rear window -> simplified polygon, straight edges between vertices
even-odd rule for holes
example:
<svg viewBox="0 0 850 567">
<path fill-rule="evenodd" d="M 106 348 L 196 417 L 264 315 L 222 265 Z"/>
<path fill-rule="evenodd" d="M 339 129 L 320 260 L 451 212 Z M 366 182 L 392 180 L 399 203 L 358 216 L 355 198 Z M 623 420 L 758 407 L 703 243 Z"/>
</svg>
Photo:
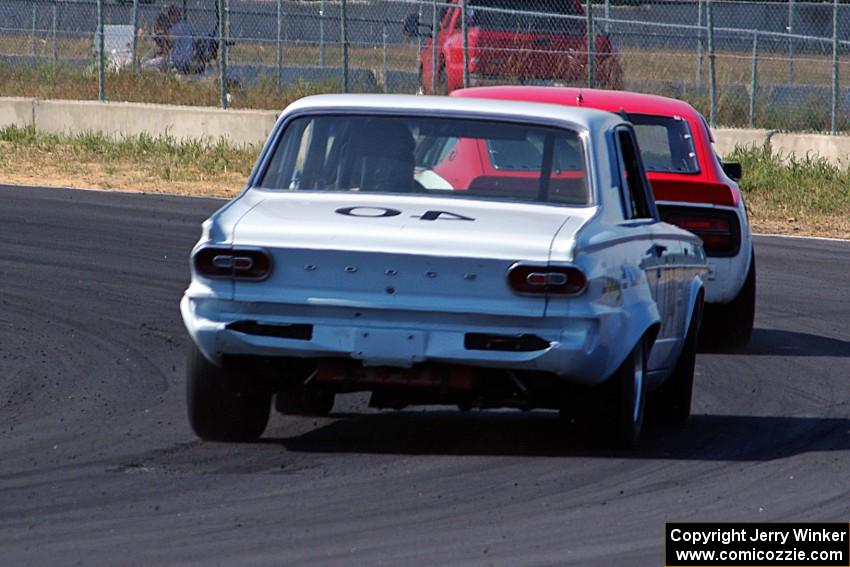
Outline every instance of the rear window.
<svg viewBox="0 0 850 567">
<path fill-rule="evenodd" d="M 693 139 L 687 122 L 680 118 L 635 114 L 629 114 L 628 118 L 634 126 L 641 152 L 641 156 L 646 170 L 650 172 L 658 172 L 692 174 L 700 172 L 694 147 Z"/>
<path fill-rule="evenodd" d="M 577 34 L 583 33 L 583 22 L 577 18 L 555 17 L 550 16 L 579 16 L 575 2 L 567 0 L 472 0 L 469 4 L 469 25 L 487 29 L 530 33 L 539 32 Z"/>
<path fill-rule="evenodd" d="M 537 201 L 584 206 L 590 202 L 582 138 L 577 131 L 525 125 L 443 118 L 333 115 L 298 118 L 289 123 L 272 152 L 270 161 L 257 186 L 264 188 L 291 191 L 313 191 L 399 193 L 521 201 Z"/>
<path fill-rule="evenodd" d="M 533 143 L 519 142 L 512 140 L 488 140 L 487 145 L 490 163 L 494 168 L 506 171 L 530 171 L 539 170 L 543 157 L 543 143 Z M 571 139 L 560 137 L 555 142 L 552 167 L 556 174 L 563 170 L 581 170 L 584 158 L 583 150 L 579 138 Z"/>
</svg>

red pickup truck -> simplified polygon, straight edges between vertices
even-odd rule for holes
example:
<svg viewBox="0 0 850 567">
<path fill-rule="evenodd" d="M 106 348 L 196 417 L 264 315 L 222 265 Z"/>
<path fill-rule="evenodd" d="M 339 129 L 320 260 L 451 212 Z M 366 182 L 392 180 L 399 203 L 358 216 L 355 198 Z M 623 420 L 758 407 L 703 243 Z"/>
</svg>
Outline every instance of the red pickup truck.
<svg viewBox="0 0 850 567">
<path fill-rule="evenodd" d="M 516 82 L 527 84 L 550 84 L 582 82 L 587 80 L 588 47 L 585 13 L 579 0 L 467 0 L 467 33 L 470 86 Z M 463 87 L 464 75 L 462 0 L 449 0 L 438 14 L 436 94 L 445 94 Z M 608 34 L 597 34 L 595 38 L 595 85 L 619 90 L 623 85 L 623 70 L 620 58 Z M 433 52 L 432 37 L 429 31 L 421 52 L 420 71 L 422 92 L 433 95 Z"/>
</svg>

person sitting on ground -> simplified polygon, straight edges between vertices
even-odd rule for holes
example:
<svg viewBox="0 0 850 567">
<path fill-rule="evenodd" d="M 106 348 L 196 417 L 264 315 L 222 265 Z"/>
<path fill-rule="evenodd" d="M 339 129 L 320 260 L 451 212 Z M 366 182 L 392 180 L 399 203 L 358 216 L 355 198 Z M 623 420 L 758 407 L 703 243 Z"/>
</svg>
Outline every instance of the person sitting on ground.
<svg viewBox="0 0 850 567">
<path fill-rule="evenodd" d="M 150 52 L 141 59 L 141 67 L 149 69 L 155 69 L 166 70 L 170 64 L 169 57 L 171 49 L 171 42 L 169 36 L 169 30 L 171 23 L 167 13 L 164 11 L 159 13 L 154 22 L 150 34 L 155 45 Z M 141 27 L 138 33 L 140 40 L 148 31 L 146 27 Z"/>
<path fill-rule="evenodd" d="M 195 45 L 193 31 L 190 25 L 183 17 L 180 11 L 177 7 L 172 5 L 167 10 L 168 19 L 170 23 L 168 30 L 168 35 L 171 43 L 170 56 L 170 63 L 179 73 L 186 74 L 190 74 L 195 72 L 195 58 L 194 53 Z"/>
</svg>

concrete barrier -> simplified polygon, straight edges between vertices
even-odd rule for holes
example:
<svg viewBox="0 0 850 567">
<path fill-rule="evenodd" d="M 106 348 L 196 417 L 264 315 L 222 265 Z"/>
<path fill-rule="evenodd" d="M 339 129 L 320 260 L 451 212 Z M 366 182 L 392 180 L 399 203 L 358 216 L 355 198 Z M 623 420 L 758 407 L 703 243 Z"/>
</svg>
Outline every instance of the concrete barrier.
<svg viewBox="0 0 850 567">
<path fill-rule="evenodd" d="M 13 125 L 20 127 L 25 127 L 33 124 L 34 119 L 33 112 L 34 99 L 26 98 L 2 98 L 0 101 L 0 128 Z"/>
<path fill-rule="evenodd" d="M 722 157 L 730 154 L 737 147 L 754 147 L 759 148 L 771 142 L 771 138 L 775 132 L 771 130 L 751 129 L 717 128 L 712 131 L 715 139 L 715 148 L 718 154 Z"/>
<path fill-rule="evenodd" d="M 118 138 L 147 134 L 155 137 L 169 135 L 179 140 L 202 140 L 211 144 L 223 138 L 234 144 L 263 144 L 278 117 L 278 111 L 242 110 L 223 110 L 219 108 L 88 101 L 41 100 L 26 98 L 0 98 L 0 127 L 15 125 L 20 127 L 33 126 L 38 130 L 59 133 L 76 134 L 84 132 L 99 132 Z M 850 164 L 850 137 L 809 134 L 795 134 L 779 133 L 771 130 L 718 128 L 714 130 L 717 151 L 722 156 L 728 155 L 736 146 L 757 147 L 769 144 L 772 150 L 784 156 L 793 155 L 801 158 L 809 155 L 823 157 L 835 164 Z"/>
<path fill-rule="evenodd" d="M 223 138 L 236 145 L 259 144 L 265 141 L 279 114 L 273 111 L 239 110 L 224 111 L 214 108 L 126 103 L 102 103 L 95 101 L 72 101 L 38 100 L 34 102 L 33 123 L 37 130 L 59 133 L 99 132 L 117 138 L 139 135 L 145 133 L 154 136 L 169 135 L 179 140 L 202 140 L 211 144 Z"/>
<path fill-rule="evenodd" d="M 824 158 L 832 164 L 847 166 L 850 162 L 850 137 L 813 134 L 797 134 L 777 133 L 771 137 L 771 146 L 773 151 L 784 157 L 794 157 L 801 159 L 808 156 Z"/>
</svg>

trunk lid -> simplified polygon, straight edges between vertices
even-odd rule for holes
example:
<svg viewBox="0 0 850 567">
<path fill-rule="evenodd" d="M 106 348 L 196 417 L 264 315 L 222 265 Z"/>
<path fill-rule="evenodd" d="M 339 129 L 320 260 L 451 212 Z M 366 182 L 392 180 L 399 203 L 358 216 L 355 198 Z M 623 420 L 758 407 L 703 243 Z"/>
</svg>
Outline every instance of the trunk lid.
<svg viewBox="0 0 850 567">
<path fill-rule="evenodd" d="M 590 217 L 588 210 L 540 205 L 478 201 L 467 199 L 354 194 L 301 194 L 268 191 L 263 201 L 242 218 L 234 231 L 236 244 L 262 247 L 273 256 L 272 276 L 261 282 L 236 282 L 235 295 L 237 300 L 351 307 L 523 316 L 544 316 L 546 297 L 524 297 L 513 294 L 506 280 L 507 269 L 516 261 L 547 263 L 554 236 L 570 219 Z M 580 227 L 583 222 L 569 222 Z"/>
</svg>

